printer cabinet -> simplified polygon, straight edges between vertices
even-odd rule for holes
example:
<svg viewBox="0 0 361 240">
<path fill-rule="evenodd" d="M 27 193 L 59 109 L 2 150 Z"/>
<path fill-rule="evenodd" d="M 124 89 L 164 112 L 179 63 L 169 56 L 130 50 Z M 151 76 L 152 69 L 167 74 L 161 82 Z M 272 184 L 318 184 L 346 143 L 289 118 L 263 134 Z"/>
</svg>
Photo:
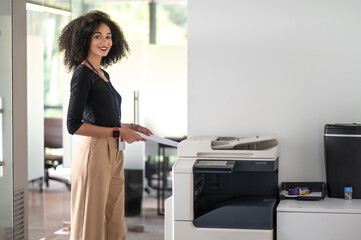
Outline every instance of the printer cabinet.
<svg viewBox="0 0 361 240">
<path fill-rule="evenodd" d="M 351 240 L 357 240 L 361 239 L 361 230 L 360 226 L 361 218 L 361 200 L 349 200 L 330 198 L 326 198 L 324 200 L 312 201 L 282 200 L 277 209 L 277 239 L 280 240 L 321 240 L 319 239 L 336 240 L 344 239 Z"/>
</svg>

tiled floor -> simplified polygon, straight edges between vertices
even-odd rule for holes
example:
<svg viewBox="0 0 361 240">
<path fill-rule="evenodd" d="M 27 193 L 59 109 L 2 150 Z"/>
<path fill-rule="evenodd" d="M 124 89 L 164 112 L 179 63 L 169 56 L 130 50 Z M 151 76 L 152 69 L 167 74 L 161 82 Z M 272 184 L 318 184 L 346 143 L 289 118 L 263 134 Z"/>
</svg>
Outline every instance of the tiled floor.
<svg viewBox="0 0 361 240">
<path fill-rule="evenodd" d="M 35 183 L 29 183 L 28 203 L 29 209 L 29 240 L 69 240 L 69 235 L 54 234 L 55 232 L 61 229 L 64 221 L 70 221 L 70 193 L 67 189 L 64 184 L 51 180 L 49 188 L 45 187 L 43 193 L 39 192 L 39 186 Z M 141 216 L 127 217 L 126 220 L 127 227 L 132 226 L 144 226 L 144 232 L 127 232 L 127 240 L 148 240 L 164 240 L 164 220 L 163 216 L 158 216 L 156 207 L 157 207 L 156 197 L 152 194 L 148 195 L 146 192 L 143 197 Z"/>
</svg>

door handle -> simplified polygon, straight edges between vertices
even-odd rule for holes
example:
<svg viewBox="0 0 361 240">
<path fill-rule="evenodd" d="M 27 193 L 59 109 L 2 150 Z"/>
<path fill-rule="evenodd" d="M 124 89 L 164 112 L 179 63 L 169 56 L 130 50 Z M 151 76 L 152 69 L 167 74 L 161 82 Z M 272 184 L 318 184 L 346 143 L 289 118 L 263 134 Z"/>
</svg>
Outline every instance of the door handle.
<svg viewBox="0 0 361 240">
<path fill-rule="evenodd" d="M 2 104 L 2 97 L 0 97 L 0 113 L 3 113 L 4 111 Z"/>
<path fill-rule="evenodd" d="M 132 123 L 136 124 L 139 124 L 139 91 L 135 90 L 134 90 L 133 94 L 134 104 L 133 102 L 134 112 L 134 122 Z"/>
</svg>

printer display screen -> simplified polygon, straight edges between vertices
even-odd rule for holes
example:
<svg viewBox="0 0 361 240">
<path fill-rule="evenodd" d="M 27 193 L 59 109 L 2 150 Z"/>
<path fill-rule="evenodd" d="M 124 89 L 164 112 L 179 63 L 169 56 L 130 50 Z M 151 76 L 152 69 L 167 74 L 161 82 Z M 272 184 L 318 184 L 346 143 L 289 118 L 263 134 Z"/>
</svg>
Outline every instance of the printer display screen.
<svg viewBox="0 0 361 240">
<path fill-rule="evenodd" d="M 205 160 L 197 160 L 195 164 L 194 165 L 194 170 L 197 171 L 215 171 L 213 170 L 228 171 L 226 172 L 232 171 L 235 164 L 235 161 L 231 160 L 207 160 L 203 159 Z"/>
<path fill-rule="evenodd" d="M 200 160 L 199 162 L 198 160 L 198 165 L 207 166 L 225 166 L 227 165 L 227 161 L 214 161 Z"/>
</svg>

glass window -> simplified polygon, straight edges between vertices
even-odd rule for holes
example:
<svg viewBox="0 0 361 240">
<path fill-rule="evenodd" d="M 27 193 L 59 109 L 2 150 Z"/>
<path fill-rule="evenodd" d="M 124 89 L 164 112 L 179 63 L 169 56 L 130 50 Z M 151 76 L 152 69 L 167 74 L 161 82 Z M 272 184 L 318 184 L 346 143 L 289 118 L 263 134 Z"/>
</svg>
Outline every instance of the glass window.
<svg viewBox="0 0 361 240">
<path fill-rule="evenodd" d="M 84 13 L 94 10 L 98 10 L 103 11 L 109 14 L 111 18 L 119 24 L 123 30 L 126 37 L 128 41 L 135 40 L 142 40 L 149 41 L 149 7 L 147 3 L 141 2 L 130 3 L 118 2 L 100 2 L 98 3 L 94 2 L 84 3 Z"/>
<path fill-rule="evenodd" d="M 63 97 L 61 74 L 61 69 L 60 67 L 63 63 L 58 48 L 58 39 L 61 31 L 69 21 L 71 17 L 45 12 L 31 11 L 27 11 L 27 34 L 29 35 L 42 37 L 43 41 L 44 61 L 44 106 L 44 116 L 62 116 L 62 107 Z"/>
<path fill-rule="evenodd" d="M 161 44 L 187 44 L 187 3 L 157 3 L 156 16 L 156 43 Z"/>
<path fill-rule="evenodd" d="M 71 11 L 70 0 L 30 0 L 32 1 L 28 1 L 28 3 L 33 3 L 39 5 L 61 9 Z"/>
<path fill-rule="evenodd" d="M 107 13 L 122 27 L 127 38 L 127 40 L 140 39 L 149 42 L 150 29 L 150 8 L 148 2 L 103 2 L 99 3 L 89 0 L 84 2 L 84 13 L 96 9 Z M 170 3 L 162 2 L 156 2 L 156 27 L 155 25 L 156 44 L 187 44 L 187 3 L 185 2 Z"/>
</svg>

